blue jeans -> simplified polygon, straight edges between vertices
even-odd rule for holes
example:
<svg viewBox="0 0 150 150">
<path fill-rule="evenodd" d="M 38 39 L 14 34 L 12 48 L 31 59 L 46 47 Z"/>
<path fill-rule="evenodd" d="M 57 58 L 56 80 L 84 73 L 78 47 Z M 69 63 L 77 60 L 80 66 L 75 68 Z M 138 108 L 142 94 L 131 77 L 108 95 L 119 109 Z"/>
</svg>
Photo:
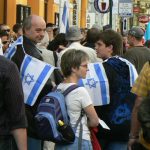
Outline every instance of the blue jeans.
<svg viewBox="0 0 150 150">
<path fill-rule="evenodd" d="M 73 144 L 65 145 L 55 144 L 55 150 L 78 150 L 78 139 L 77 136 Z M 82 139 L 82 150 L 93 150 L 92 146 L 91 141 L 86 140 Z"/>
<path fill-rule="evenodd" d="M 127 142 L 115 141 L 111 141 L 113 142 L 109 142 L 104 146 L 105 148 L 101 150 L 127 150 Z"/>
<path fill-rule="evenodd" d="M 14 139 L 12 136 L 9 136 L 9 137 L 2 139 L 0 139 L 0 150 L 18 150 Z"/>
<path fill-rule="evenodd" d="M 42 141 L 40 140 L 29 137 L 27 138 L 28 146 L 28 150 L 41 150 Z"/>
<path fill-rule="evenodd" d="M 110 142 L 107 147 L 107 150 L 127 150 L 127 142 Z"/>
</svg>

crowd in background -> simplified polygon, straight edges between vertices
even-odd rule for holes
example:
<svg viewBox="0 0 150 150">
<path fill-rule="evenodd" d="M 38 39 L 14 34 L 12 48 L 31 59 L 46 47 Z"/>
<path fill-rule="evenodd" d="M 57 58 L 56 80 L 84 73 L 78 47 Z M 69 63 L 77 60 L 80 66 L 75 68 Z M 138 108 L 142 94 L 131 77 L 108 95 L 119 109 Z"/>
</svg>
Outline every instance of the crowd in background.
<svg viewBox="0 0 150 150">
<path fill-rule="evenodd" d="M 72 84 L 78 84 L 79 78 L 86 78 L 86 72 L 88 72 L 88 63 L 101 63 L 104 67 L 109 84 L 109 88 L 110 104 L 99 106 L 93 106 L 91 97 L 85 88 L 81 87 L 68 95 L 67 100 L 72 98 L 72 105 L 67 102 L 71 123 L 73 124 L 78 117 L 80 109 L 83 108 L 86 114 L 82 122 L 84 126 L 83 144 L 82 146 L 83 150 L 93 150 L 90 137 L 90 131 L 87 127 L 98 127 L 97 137 L 102 150 L 126 150 L 127 148 L 130 150 L 150 150 L 150 116 L 149 107 L 150 99 L 148 98 L 150 90 L 150 40 L 145 41 L 144 36 L 144 30 L 139 27 L 133 27 L 127 32 L 122 35 L 111 29 L 105 29 L 103 32 L 98 25 L 93 25 L 90 29 L 84 28 L 79 28 L 75 26 L 70 27 L 66 33 L 59 33 L 59 28 L 50 22 L 46 24 L 42 17 L 34 15 L 28 17 L 22 25 L 17 23 L 10 29 L 9 25 L 3 24 L 0 25 L 0 37 L 3 56 L 0 57 L 0 86 L 0 93 L 2 101 L 0 107 L 2 111 L 2 114 L 3 122 L 0 121 L 0 137 L 5 136 L 8 138 L 0 139 L 0 150 L 11 149 L 6 147 L 8 140 L 12 140 L 14 145 L 12 150 L 16 149 L 16 143 L 19 150 L 50 150 L 55 149 L 59 150 L 68 149 L 77 149 L 78 137 L 73 145 L 64 146 L 47 141 L 43 141 L 37 138 L 37 134 L 35 128 L 33 116 L 42 97 L 46 95 L 57 83 L 55 73 L 51 76 L 44 86 L 37 99 L 36 103 L 32 106 L 23 105 L 23 92 L 19 77 L 19 72 L 21 69 L 21 65 L 25 55 L 26 54 L 57 67 L 61 68 L 61 72 L 64 79 L 58 86 L 63 90 Z M 16 52 L 12 57 L 10 61 L 4 59 L 5 55 L 11 48 L 17 39 L 22 36 L 23 38 L 23 42 L 21 46 L 16 46 Z M 98 117 L 103 119 L 111 129 L 110 131 L 103 130 L 98 124 Z M 122 122 L 118 123 L 114 121 L 115 115 L 118 115 L 116 111 L 124 115 L 128 111 L 128 116 L 124 117 Z M 131 75 L 134 67 L 139 76 L 131 87 Z M 124 89 L 126 90 L 123 96 L 127 97 L 121 101 L 117 100 L 119 93 Z M 128 103 L 131 103 L 129 110 L 127 108 Z M 4 124 L 10 122 L 10 125 L 5 126 Z M 18 91 L 9 89 L 13 89 L 13 85 Z M 10 113 L 15 114 L 7 118 Z M 124 107 L 120 104 L 125 104 L 125 109 L 121 107 Z M 16 100 L 21 100 L 17 105 Z M 1 130 L 7 131 L 4 134 Z M 20 114 L 18 118 L 16 113 Z M 122 125 L 125 120 L 126 124 Z M 15 78 L 12 74 L 16 74 Z M 6 101 L 9 105 L 5 105 Z M 10 106 L 13 108 L 8 110 Z M 8 84 L 10 81 L 11 85 Z"/>
</svg>

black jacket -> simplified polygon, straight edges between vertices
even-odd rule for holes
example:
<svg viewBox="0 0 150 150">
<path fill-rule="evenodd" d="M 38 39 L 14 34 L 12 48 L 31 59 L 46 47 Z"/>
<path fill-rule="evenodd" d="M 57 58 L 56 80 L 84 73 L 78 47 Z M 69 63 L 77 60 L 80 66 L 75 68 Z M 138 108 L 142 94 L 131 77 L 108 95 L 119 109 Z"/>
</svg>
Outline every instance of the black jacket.
<svg viewBox="0 0 150 150">
<path fill-rule="evenodd" d="M 104 139 L 110 141 L 127 141 L 130 130 L 130 126 L 131 114 L 134 103 L 136 96 L 132 93 L 129 91 L 131 90 L 130 83 L 130 78 L 129 69 L 128 65 L 124 62 L 117 58 L 111 58 L 107 59 L 109 60 L 103 63 L 104 69 L 105 69 L 109 84 L 110 100 L 110 104 L 106 105 L 100 106 L 95 107 L 98 115 L 102 120 L 104 120 L 111 130 L 106 130 L 100 127 L 98 135 L 99 140 Z"/>
<path fill-rule="evenodd" d="M 51 80 L 49 79 L 43 88 L 34 105 L 32 106 L 26 105 L 26 112 L 28 123 L 28 135 L 35 138 L 38 138 L 37 131 L 36 132 L 36 127 L 34 119 L 35 113 L 36 115 L 37 107 L 42 97 L 44 96 L 51 91 L 52 87 L 53 88 Z M 26 53 L 40 60 L 44 60 L 43 59 L 40 53 L 40 52 L 34 44 L 34 43 L 31 42 L 27 37 L 23 36 L 23 47 L 22 49 L 22 45 L 17 46 L 17 50 L 15 54 L 12 59 L 17 65 L 20 71 L 20 68 L 24 57 Z M 25 49 L 25 54 L 24 52 Z M 23 49 L 24 47 L 24 51 Z"/>
</svg>

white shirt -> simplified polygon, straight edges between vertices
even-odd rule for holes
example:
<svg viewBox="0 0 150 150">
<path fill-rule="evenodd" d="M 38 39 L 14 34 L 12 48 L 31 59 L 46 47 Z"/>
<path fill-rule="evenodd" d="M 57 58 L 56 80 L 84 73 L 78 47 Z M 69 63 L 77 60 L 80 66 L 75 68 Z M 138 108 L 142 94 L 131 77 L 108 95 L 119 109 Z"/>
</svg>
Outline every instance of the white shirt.
<svg viewBox="0 0 150 150">
<path fill-rule="evenodd" d="M 65 98 L 67 109 L 68 114 L 70 118 L 70 122 L 72 126 L 73 127 L 74 127 L 77 121 L 80 116 L 81 112 L 82 109 L 92 104 L 91 98 L 90 97 L 88 93 L 84 87 L 78 87 L 78 88 L 70 92 Z M 90 132 L 88 128 L 87 121 L 87 117 L 85 114 L 82 118 L 81 123 L 82 121 L 83 128 L 83 132 L 82 139 L 89 140 L 90 140 Z M 74 83 L 62 83 L 58 85 L 58 89 L 61 89 L 62 93 L 65 90 L 71 85 L 76 84 Z M 76 131 L 76 136 L 79 137 L 80 123 L 79 124 Z"/>
</svg>

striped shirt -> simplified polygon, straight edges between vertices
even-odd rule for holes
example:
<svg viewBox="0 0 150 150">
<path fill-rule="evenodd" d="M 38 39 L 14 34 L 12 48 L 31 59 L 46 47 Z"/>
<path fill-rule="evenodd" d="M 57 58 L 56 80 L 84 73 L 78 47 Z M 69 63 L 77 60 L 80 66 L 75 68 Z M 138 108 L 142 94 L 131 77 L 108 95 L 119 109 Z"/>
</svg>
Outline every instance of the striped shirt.
<svg viewBox="0 0 150 150">
<path fill-rule="evenodd" d="M 23 96 L 23 92 L 21 83 L 18 70 L 16 66 L 13 62 L 9 61 L 5 58 L 2 56 L 0 56 L 0 137 L 10 135 L 10 131 L 16 129 L 21 128 L 25 128 L 27 127 L 27 123 L 25 115 L 25 110 Z"/>
</svg>

